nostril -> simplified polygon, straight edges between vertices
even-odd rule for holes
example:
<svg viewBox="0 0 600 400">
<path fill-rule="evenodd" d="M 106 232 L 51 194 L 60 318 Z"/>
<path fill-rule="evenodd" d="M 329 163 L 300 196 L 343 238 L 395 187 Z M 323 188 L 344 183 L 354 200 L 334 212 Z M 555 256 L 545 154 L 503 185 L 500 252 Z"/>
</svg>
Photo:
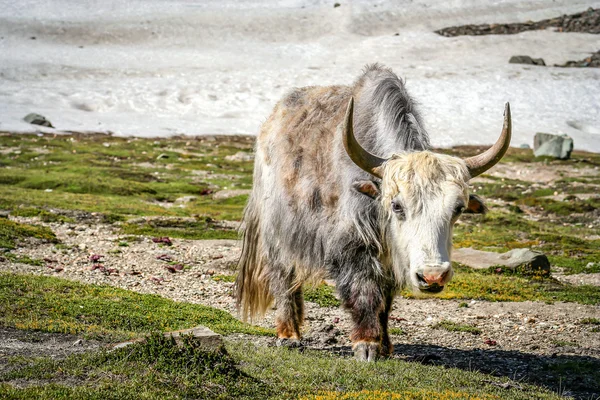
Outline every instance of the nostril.
<svg viewBox="0 0 600 400">
<path fill-rule="evenodd" d="M 425 279 L 423 274 L 421 273 L 416 273 L 417 278 L 419 282 L 420 283 L 424 285 L 428 285 L 428 283 Z"/>
</svg>

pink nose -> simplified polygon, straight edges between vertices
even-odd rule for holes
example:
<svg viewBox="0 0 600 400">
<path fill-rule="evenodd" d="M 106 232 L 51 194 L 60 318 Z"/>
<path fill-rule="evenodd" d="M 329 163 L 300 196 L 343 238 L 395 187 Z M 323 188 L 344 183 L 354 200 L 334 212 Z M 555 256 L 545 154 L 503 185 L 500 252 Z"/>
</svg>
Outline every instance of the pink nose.
<svg viewBox="0 0 600 400">
<path fill-rule="evenodd" d="M 451 270 L 447 270 L 442 273 L 437 273 L 423 274 L 423 278 L 428 285 L 437 284 L 441 286 L 443 286 L 450 271 Z"/>
</svg>

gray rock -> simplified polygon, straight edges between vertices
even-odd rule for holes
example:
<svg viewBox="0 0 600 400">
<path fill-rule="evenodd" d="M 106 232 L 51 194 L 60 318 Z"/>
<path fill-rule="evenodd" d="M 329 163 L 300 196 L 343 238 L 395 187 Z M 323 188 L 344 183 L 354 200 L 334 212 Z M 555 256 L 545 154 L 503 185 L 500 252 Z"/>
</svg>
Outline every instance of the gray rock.
<svg viewBox="0 0 600 400">
<path fill-rule="evenodd" d="M 203 326 L 198 326 L 193 328 L 170 332 L 163 334 L 166 336 L 170 336 L 174 338 L 178 344 L 181 344 L 181 336 L 192 336 L 194 340 L 198 342 L 204 349 L 213 351 L 220 350 L 223 345 L 223 341 L 222 336 L 214 332 L 208 328 Z"/>
<path fill-rule="evenodd" d="M 164 333 L 164 337 L 173 337 L 178 345 L 182 344 L 181 337 L 184 336 L 191 336 L 193 340 L 197 341 L 204 350 L 214 351 L 221 350 L 223 345 L 222 336 L 203 326 L 198 326 L 193 328 L 170 332 Z M 142 343 L 146 341 L 146 338 L 140 338 L 120 343 L 113 345 L 111 350 L 116 350 L 122 348 L 127 347 L 136 343 Z"/>
<path fill-rule="evenodd" d="M 550 264 L 548 258 L 543 253 L 524 248 L 511 250 L 505 253 L 498 253 L 482 251 L 471 248 L 459 248 L 452 251 L 452 260 L 476 269 L 489 269 L 490 267 L 499 266 L 514 271 L 527 274 L 542 274 L 546 275 L 550 273 Z"/>
<path fill-rule="evenodd" d="M 54 128 L 50 121 L 48 120 L 43 116 L 39 114 L 33 113 L 31 113 L 26 115 L 23 119 L 24 121 L 29 123 L 31 124 Z"/>
<path fill-rule="evenodd" d="M 534 65 L 545 66 L 545 61 L 541 58 L 533 58 L 529 56 L 523 55 L 519 55 L 517 56 L 512 56 L 509 61 L 509 63 Z"/>
<path fill-rule="evenodd" d="M 548 156 L 560 159 L 569 159 L 574 146 L 572 138 L 567 135 L 556 135 L 538 132 L 534 138 L 534 154 L 536 157 L 543 156 Z"/>
</svg>

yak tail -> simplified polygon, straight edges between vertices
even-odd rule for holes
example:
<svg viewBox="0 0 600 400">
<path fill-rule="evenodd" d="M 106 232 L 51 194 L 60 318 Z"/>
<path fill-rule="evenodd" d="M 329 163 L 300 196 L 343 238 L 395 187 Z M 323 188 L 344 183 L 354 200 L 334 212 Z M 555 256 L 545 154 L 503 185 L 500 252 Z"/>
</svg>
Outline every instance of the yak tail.
<svg viewBox="0 0 600 400">
<path fill-rule="evenodd" d="M 263 316 L 274 299 L 269 290 L 269 284 L 267 266 L 265 258 L 262 254 L 260 236 L 260 221 L 258 209 L 255 205 L 252 196 L 244 212 L 244 226 L 242 229 L 243 243 L 241 256 L 238 263 L 238 273 L 235 284 L 237 307 L 243 321 L 251 320 L 256 316 Z"/>
</svg>

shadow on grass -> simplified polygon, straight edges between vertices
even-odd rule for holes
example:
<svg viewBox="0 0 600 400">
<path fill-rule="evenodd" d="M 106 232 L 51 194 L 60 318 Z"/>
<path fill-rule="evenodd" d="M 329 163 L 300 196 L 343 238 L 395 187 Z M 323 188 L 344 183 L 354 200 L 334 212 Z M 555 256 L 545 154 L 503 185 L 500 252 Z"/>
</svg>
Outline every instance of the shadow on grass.
<svg viewBox="0 0 600 400">
<path fill-rule="evenodd" d="M 540 355 L 511 350 L 483 349 L 462 350 L 432 345 L 404 344 L 394 344 L 394 354 L 391 358 L 428 365 L 441 366 L 447 368 L 456 368 L 471 372 L 476 371 L 495 376 L 508 378 L 514 381 L 541 386 L 561 395 L 570 396 L 576 399 L 600 399 L 600 359 L 595 357 L 580 355 Z M 329 351 L 341 356 L 352 357 L 352 351 L 349 345 L 316 350 Z M 506 387 L 498 381 L 497 386 Z"/>
</svg>

